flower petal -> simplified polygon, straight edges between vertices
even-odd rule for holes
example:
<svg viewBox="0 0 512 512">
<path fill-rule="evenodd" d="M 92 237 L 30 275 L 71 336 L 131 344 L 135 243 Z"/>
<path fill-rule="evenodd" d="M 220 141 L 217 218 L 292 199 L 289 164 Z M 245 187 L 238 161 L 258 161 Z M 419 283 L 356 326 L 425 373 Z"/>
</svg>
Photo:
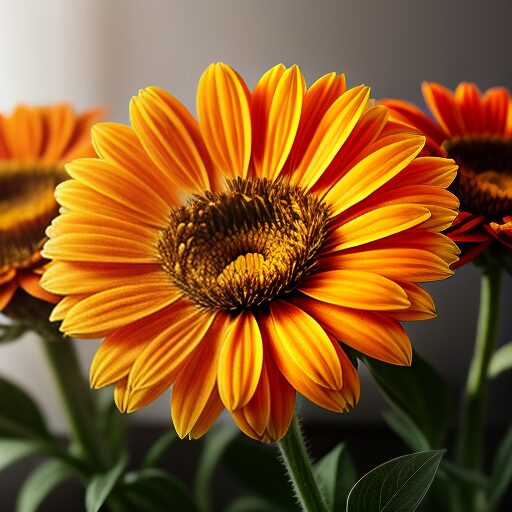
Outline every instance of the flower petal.
<svg viewBox="0 0 512 512">
<path fill-rule="evenodd" d="M 209 66 L 202 75 L 198 85 L 197 98 L 197 109 L 201 133 L 211 156 L 219 172 L 231 178 L 239 176 L 246 178 L 247 174 L 251 152 L 251 119 L 249 105 L 249 92 L 246 85 L 239 75 L 229 66 L 223 63 L 216 63 Z"/>
<path fill-rule="evenodd" d="M 298 67 L 295 65 L 285 71 L 281 66 L 272 69 L 264 75 L 256 87 L 252 95 L 251 110 L 253 114 L 253 129 L 255 136 L 253 151 L 253 158 L 256 176 L 274 179 L 278 176 L 290 153 L 300 121 L 305 88 L 303 76 Z"/>
<path fill-rule="evenodd" d="M 416 157 L 423 147 L 425 142 L 424 137 L 404 134 L 399 140 L 376 150 L 359 162 L 338 181 L 325 197 L 325 201 L 332 206 L 332 216 L 338 215 L 367 197 L 373 192 L 377 190 L 403 170 Z"/>
<path fill-rule="evenodd" d="M 412 349 L 408 336 L 399 322 L 382 313 L 362 311 L 329 304 L 317 301 L 306 296 L 300 296 L 293 299 L 293 303 L 305 311 L 314 318 L 331 334 L 338 340 L 360 352 L 369 356 L 392 364 L 403 365 L 411 365 Z"/>
<path fill-rule="evenodd" d="M 254 394 L 260 378 L 263 361 L 263 347 L 261 335 L 257 322 L 252 313 L 248 311 L 239 314 L 232 322 L 220 351 L 218 365 L 218 387 L 220 396 L 226 408 L 231 411 L 247 404 Z"/>
<path fill-rule="evenodd" d="M 300 283 L 299 290 L 307 295 L 323 302 L 348 307 L 366 310 L 383 310 L 404 309 L 408 308 L 410 304 L 405 293 L 400 286 L 393 281 L 373 272 L 358 270 L 348 269 L 344 270 L 331 270 L 313 273 Z"/>
</svg>

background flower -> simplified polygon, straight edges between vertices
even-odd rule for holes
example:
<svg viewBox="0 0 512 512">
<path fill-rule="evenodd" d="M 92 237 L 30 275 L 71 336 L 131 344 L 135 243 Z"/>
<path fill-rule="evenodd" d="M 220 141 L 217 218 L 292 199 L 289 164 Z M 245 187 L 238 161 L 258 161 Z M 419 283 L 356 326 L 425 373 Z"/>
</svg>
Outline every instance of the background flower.
<svg viewBox="0 0 512 512">
<path fill-rule="evenodd" d="M 61 104 L 48 107 L 38 107 L 18 106 L 11 115 L 0 115 L 0 312 L 8 305 L 19 287 L 32 296 L 50 302 L 56 302 L 57 297 L 43 290 L 38 284 L 44 265 L 40 252 L 46 237 L 44 231 L 58 211 L 58 206 L 54 198 L 54 187 L 68 177 L 63 164 L 70 159 L 92 155 L 93 151 L 90 142 L 90 129 L 94 121 L 99 120 L 99 110 L 92 110 L 76 115 L 70 105 Z"/>
<path fill-rule="evenodd" d="M 426 154 L 452 157 L 459 164 L 459 173 L 452 189 L 461 202 L 461 211 L 453 226 L 446 231 L 447 235 L 459 244 L 463 253 L 455 266 L 463 265 L 474 258 L 494 242 L 496 248 L 508 250 L 512 248 L 512 99 L 508 90 L 502 87 L 491 88 L 482 95 L 474 83 L 460 83 L 454 92 L 436 83 L 424 82 L 422 87 L 424 99 L 436 121 L 432 120 L 414 105 L 400 100 L 385 100 L 381 102 L 390 108 L 401 129 L 407 124 L 427 136 Z"/>
<path fill-rule="evenodd" d="M 178 434 L 197 437 L 204 433 L 225 406 L 246 434 L 262 440 L 276 440 L 285 433 L 292 416 L 296 390 L 323 407 L 341 412 L 355 405 L 359 395 L 358 375 L 337 340 L 373 357 L 396 364 L 411 364 L 410 340 L 398 321 L 430 318 L 435 315 L 431 297 L 415 283 L 446 278 L 459 249 L 439 231 L 451 226 L 459 201 L 445 190 L 457 172 L 453 161 L 439 158 L 417 158 L 424 144 L 424 137 L 389 132 L 386 108 L 368 104 L 369 91 L 364 85 L 345 91 L 345 76 L 326 75 L 307 88 L 299 68 L 279 65 L 266 72 L 251 93 L 239 75 L 226 64 L 215 64 L 206 69 L 198 85 L 198 123 L 176 98 L 156 87 L 145 89 L 131 101 L 130 114 L 133 128 L 116 124 L 98 124 L 93 130 L 93 142 L 99 158 L 77 160 L 66 167 L 73 179 L 57 187 L 57 198 L 65 211 L 51 225 L 44 255 L 55 260 L 44 276 L 44 286 L 52 292 L 66 295 L 53 312 L 52 320 L 62 320 L 62 330 L 70 335 L 85 337 L 106 336 L 93 361 L 90 377 L 95 388 L 114 384 L 118 408 L 127 412 L 146 405 L 174 383 L 171 411 Z"/>
</svg>

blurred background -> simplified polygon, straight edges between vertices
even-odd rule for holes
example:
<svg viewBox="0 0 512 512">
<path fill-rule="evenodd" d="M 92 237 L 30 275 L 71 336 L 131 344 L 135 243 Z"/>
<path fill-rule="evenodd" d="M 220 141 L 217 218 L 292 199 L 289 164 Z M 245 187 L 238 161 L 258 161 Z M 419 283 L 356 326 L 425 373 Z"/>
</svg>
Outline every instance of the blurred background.
<svg viewBox="0 0 512 512">
<path fill-rule="evenodd" d="M 309 83 L 329 71 L 346 72 L 349 87 L 362 83 L 372 86 L 373 97 L 399 97 L 423 104 L 420 92 L 421 80 L 438 81 L 452 88 L 460 81 L 475 81 L 482 90 L 494 85 L 512 86 L 510 19 L 512 10 L 511 0 L 469 1 L 463 2 L 396 0 L 381 2 L 365 0 L 219 0 L 211 1 L 143 0 L 0 0 L 0 111 L 9 111 L 17 102 L 49 103 L 67 100 L 80 109 L 102 104 L 109 110 L 109 119 L 128 123 L 128 101 L 140 88 L 154 84 L 167 89 L 195 112 L 195 88 L 201 72 L 212 61 L 224 61 L 237 68 L 251 88 L 267 69 L 281 61 L 288 66 L 297 62 Z M 462 385 L 471 351 L 478 304 L 479 272 L 467 265 L 450 280 L 428 287 L 436 300 L 439 319 L 408 326 L 414 346 L 448 377 L 455 388 Z M 54 429 L 62 431 L 64 424 L 58 400 L 36 341 L 27 336 L 22 342 L 0 346 L 0 372 L 28 389 L 42 404 Z M 307 411 L 309 420 L 339 426 L 380 423 L 380 412 L 386 407 L 374 384 L 363 369 L 361 404 L 353 413 L 341 416 L 311 408 Z M 493 421 L 497 426 L 512 418 L 512 381 L 504 376 L 496 381 L 489 398 Z M 169 425 L 168 395 L 129 418 L 134 424 Z M 508 277 L 504 285 L 499 343 L 509 341 L 512 331 L 511 283 Z M 86 371 L 97 343 L 91 340 L 76 342 Z"/>
</svg>

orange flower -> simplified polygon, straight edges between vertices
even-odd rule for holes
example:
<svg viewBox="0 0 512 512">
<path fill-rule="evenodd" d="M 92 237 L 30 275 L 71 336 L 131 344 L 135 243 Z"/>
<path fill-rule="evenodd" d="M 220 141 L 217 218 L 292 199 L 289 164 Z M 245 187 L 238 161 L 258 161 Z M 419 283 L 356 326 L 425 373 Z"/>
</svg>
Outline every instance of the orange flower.
<svg viewBox="0 0 512 512">
<path fill-rule="evenodd" d="M 453 267 L 460 266 L 470 261 L 492 244 L 497 248 L 512 249 L 512 99 L 508 90 L 500 87 L 491 88 L 482 95 L 474 83 L 460 83 L 454 92 L 436 83 L 423 82 L 422 87 L 424 98 L 437 123 L 433 121 L 415 106 L 401 100 L 385 100 L 381 103 L 391 108 L 394 127 L 402 130 L 408 126 L 427 136 L 426 154 L 453 158 L 459 166 L 458 176 L 451 189 L 460 200 L 460 213 L 453 225 L 445 232 L 451 239 L 458 243 L 462 250 L 462 257 Z"/>
<path fill-rule="evenodd" d="M 457 173 L 453 161 L 439 158 L 416 158 L 424 144 L 424 137 L 405 134 L 382 136 L 387 119 L 387 108 L 368 105 L 369 88 L 361 86 L 346 90 L 344 75 L 327 74 L 308 88 L 298 67 L 275 66 L 265 74 L 251 93 L 240 76 L 226 64 L 213 64 L 200 77 L 197 99 L 198 121 L 171 95 L 155 86 L 141 91 L 130 105 L 132 127 L 108 123 L 94 126 L 92 134 L 98 158 L 77 160 L 66 167 L 73 179 L 58 186 L 56 196 L 66 211 L 52 223 L 44 255 L 55 260 L 43 278 L 46 289 L 65 296 L 51 316 L 67 334 L 82 337 L 106 336 L 91 365 L 91 381 L 94 388 L 115 384 L 115 401 L 123 412 L 143 407 L 173 385 L 171 412 L 178 435 L 196 438 L 204 433 L 226 407 L 240 428 L 253 438 L 271 442 L 284 436 L 291 420 L 297 391 L 318 405 L 334 411 L 346 411 L 358 403 L 359 377 L 338 341 L 381 360 L 403 365 L 411 363 L 411 345 L 399 321 L 434 317 L 433 301 L 416 283 L 442 279 L 452 274 L 448 266 L 456 260 L 457 246 L 439 232 L 451 224 L 456 215 L 457 199 L 445 190 Z"/>
<path fill-rule="evenodd" d="M 57 298 L 40 287 L 39 282 L 44 264 L 40 252 L 45 240 L 45 230 L 58 212 L 58 206 L 54 197 L 55 186 L 67 177 L 63 162 L 74 158 L 94 155 L 90 141 L 90 128 L 100 115 L 96 109 L 77 116 L 68 104 L 63 104 L 50 107 L 36 107 L 18 106 L 10 116 L 0 116 L 0 312 L 8 305 L 19 287 L 32 296 L 48 302 L 56 302 Z"/>
</svg>

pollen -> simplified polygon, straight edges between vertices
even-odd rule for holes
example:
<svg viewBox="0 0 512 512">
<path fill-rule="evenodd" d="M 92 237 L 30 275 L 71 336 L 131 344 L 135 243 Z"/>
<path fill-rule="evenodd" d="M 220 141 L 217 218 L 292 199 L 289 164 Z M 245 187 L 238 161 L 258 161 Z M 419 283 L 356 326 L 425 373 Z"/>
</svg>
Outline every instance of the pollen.
<svg viewBox="0 0 512 512">
<path fill-rule="evenodd" d="M 258 306 L 294 290 L 298 282 L 309 273 L 316 263 L 317 257 L 327 235 L 329 220 L 329 207 L 316 196 L 283 181 L 273 182 L 266 179 L 239 179 L 228 181 L 228 191 L 220 193 L 206 192 L 202 195 L 195 195 L 186 206 L 180 207 L 171 212 L 168 226 L 161 232 L 157 246 L 162 266 L 171 276 L 175 284 L 187 297 L 200 306 L 207 309 L 237 311 Z"/>
<path fill-rule="evenodd" d="M 448 153 L 459 165 L 459 175 L 453 185 L 454 191 L 461 201 L 461 209 L 465 209 L 475 214 L 482 215 L 489 221 L 500 221 L 506 215 L 512 213 L 512 139 L 494 136 L 480 135 L 476 136 L 455 137 L 445 142 L 444 146 Z"/>
</svg>

